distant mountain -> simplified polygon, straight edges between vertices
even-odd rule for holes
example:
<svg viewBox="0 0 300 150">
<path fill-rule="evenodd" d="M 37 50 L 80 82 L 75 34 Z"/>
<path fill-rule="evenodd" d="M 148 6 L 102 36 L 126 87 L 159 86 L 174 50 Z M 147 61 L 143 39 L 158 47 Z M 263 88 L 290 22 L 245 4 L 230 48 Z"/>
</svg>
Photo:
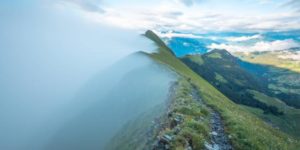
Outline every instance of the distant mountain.
<svg viewBox="0 0 300 150">
<path fill-rule="evenodd" d="M 293 108 L 294 107 L 299 108 L 299 101 L 300 99 L 298 94 L 293 92 L 298 90 L 300 85 L 299 81 L 300 77 L 299 73 L 294 72 L 267 65 L 256 64 L 244 61 L 232 55 L 228 52 L 224 50 L 214 50 L 210 52 L 202 55 L 188 55 L 181 58 L 181 60 L 197 73 L 208 81 L 225 95 L 236 103 L 246 105 L 243 107 L 265 120 L 269 123 L 294 136 L 300 136 L 300 125 L 300 110 Z M 250 57 L 255 60 L 256 59 L 253 55 L 259 57 L 260 53 L 250 54 L 245 53 L 245 57 Z M 260 54 L 265 55 L 266 58 L 260 60 L 269 60 L 272 55 L 267 55 L 268 51 Z M 293 107 L 287 106 L 287 104 Z"/>
<path fill-rule="evenodd" d="M 300 37 L 300 31 L 280 32 L 270 32 L 264 33 L 254 32 L 250 33 L 236 32 L 212 32 L 197 34 L 177 32 L 175 31 L 169 31 L 167 32 L 161 32 L 162 38 L 165 43 L 173 50 L 176 56 L 180 57 L 191 54 L 203 54 L 209 51 L 212 45 L 221 45 L 224 49 L 224 46 L 228 46 L 232 48 L 241 47 L 241 49 L 248 46 L 250 48 L 255 45 L 261 43 L 270 44 L 274 42 L 278 44 L 278 42 L 291 42 L 295 44 L 300 42 L 299 35 Z M 258 46 L 257 48 L 261 47 L 263 50 L 263 46 Z M 282 47 L 288 46 L 286 44 Z"/>
<path fill-rule="evenodd" d="M 238 59 L 225 50 L 214 50 L 205 54 L 196 56 L 190 55 L 181 58 L 181 60 L 198 74 L 208 81 L 229 98 L 235 102 L 241 104 L 262 109 L 266 113 L 271 113 L 277 115 L 281 115 L 284 113 L 276 108 L 277 107 L 267 105 L 267 104 L 258 100 L 254 98 L 254 95 L 250 91 L 254 90 L 255 91 L 268 94 L 267 89 L 267 81 L 264 80 L 264 78 L 259 78 L 249 72 L 243 68 L 239 64 L 239 59 Z M 200 64 L 196 59 L 203 61 Z"/>
</svg>

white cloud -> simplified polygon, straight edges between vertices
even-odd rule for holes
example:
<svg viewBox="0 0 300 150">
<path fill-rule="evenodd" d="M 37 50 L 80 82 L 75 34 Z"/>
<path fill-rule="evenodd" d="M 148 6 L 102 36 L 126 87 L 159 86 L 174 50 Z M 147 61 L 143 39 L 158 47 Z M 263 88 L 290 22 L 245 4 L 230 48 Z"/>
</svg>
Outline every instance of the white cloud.
<svg viewBox="0 0 300 150">
<path fill-rule="evenodd" d="M 297 52 L 284 51 L 280 54 L 282 55 L 278 55 L 278 58 L 285 59 L 290 59 L 298 61 L 300 61 L 300 52 L 299 51 Z"/>
<path fill-rule="evenodd" d="M 205 38 L 205 37 L 197 35 L 191 34 L 179 33 L 175 33 L 171 31 L 164 33 L 154 30 L 154 31 L 159 37 L 166 38 L 170 38 L 168 39 L 175 37 L 190 38 L 197 39 L 201 39 Z"/>
<path fill-rule="evenodd" d="M 257 34 L 252 36 L 248 36 L 234 37 L 230 37 L 224 38 L 228 41 L 235 42 L 239 42 L 252 40 L 257 39 L 261 39 L 264 37 L 259 34 Z"/>
<path fill-rule="evenodd" d="M 108 5 L 104 7 L 95 2 L 96 0 L 90 0 L 86 2 L 82 0 L 63 0 L 65 1 L 74 2 L 80 6 L 83 16 L 93 22 L 133 29 L 138 29 L 143 30 L 147 29 L 168 30 L 174 30 L 184 32 L 199 33 L 213 31 L 282 31 L 300 29 L 300 14 L 290 11 L 282 12 L 282 11 L 267 13 L 262 13 L 258 15 L 254 13 L 243 14 L 243 12 L 235 13 L 219 10 L 209 10 L 211 9 L 201 7 L 202 3 L 199 5 L 191 5 L 203 0 L 164 0 L 156 2 L 153 6 L 116 6 Z M 90 6 L 95 3 L 95 7 Z M 96 9 L 100 11 L 90 11 Z"/>
<path fill-rule="evenodd" d="M 249 46 L 242 45 L 238 45 L 220 44 L 216 44 L 214 43 L 208 46 L 209 49 L 223 49 L 227 50 L 231 52 L 244 52 L 263 51 L 271 51 L 286 50 L 291 48 L 300 47 L 300 44 L 297 42 L 291 39 L 286 39 L 288 40 L 278 40 L 270 42 L 263 41 L 255 43 L 254 45 L 247 45 Z"/>
</svg>

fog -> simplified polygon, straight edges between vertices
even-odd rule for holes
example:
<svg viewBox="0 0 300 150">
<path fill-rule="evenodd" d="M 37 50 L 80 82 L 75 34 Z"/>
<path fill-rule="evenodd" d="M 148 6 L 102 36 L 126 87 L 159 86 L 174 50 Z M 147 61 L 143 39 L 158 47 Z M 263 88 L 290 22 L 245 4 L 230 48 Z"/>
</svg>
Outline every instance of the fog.
<svg viewBox="0 0 300 150">
<path fill-rule="evenodd" d="M 174 79 L 174 75 L 170 74 L 165 70 L 143 56 L 135 55 L 130 56 L 114 65 L 103 74 L 101 74 L 90 81 L 80 92 L 77 98 L 71 102 L 71 109 L 65 109 L 58 114 L 66 114 L 73 115 L 79 112 L 81 112 L 72 118 L 63 119 L 63 121 L 71 119 L 62 125 L 46 146 L 46 149 L 93 149 L 101 149 L 122 127 L 124 125 L 129 121 L 136 119 L 137 117 L 145 112 L 150 111 L 158 105 L 165 104 L 170 83 Z"/>
<path fill-rule="evenodd" d="M 20 2 L 23 7 L 12 4 L 15 2 L 0 2 L 0 16 L 1 20 L 0 27 L 0 80 L 0 149 L 10 150 L 73 149 L 100 149 L 105 143 L 121 126 L 141 113 L 161 103 L 166 99 L 169 83 L 174 77 L 146 57 L 139 55 L 129 55 L 140 50 L 151 50 L 155 49 L 152 43 L 141 36 L 137 31 L 120 29 L 87 22 L 81 18 L 66 11 L 60 11 L 32 2 Z"/>
</svg>

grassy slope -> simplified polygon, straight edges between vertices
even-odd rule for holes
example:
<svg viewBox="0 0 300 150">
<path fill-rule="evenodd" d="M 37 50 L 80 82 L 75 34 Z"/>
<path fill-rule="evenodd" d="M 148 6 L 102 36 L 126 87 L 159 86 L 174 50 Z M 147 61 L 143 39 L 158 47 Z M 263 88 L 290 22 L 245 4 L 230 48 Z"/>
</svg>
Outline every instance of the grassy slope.
<svg viewBox="0 0 300 150">
<path fill-rule="evenodd" d="M 296 149 L 300 146 L 299 142 L 295 140 L 287 135 L 271 127 L 255 116 L 235 104 L 226 97 L 205 80 L 190 69 L 182 62 L 174 56 L 170 49 L 164 44 L 161 43 L 158 36 L 156 36 L 152 31 L 147 31 L 145 36 L 152 40 L 156 43 L 158 47 L 158 53 L 146 54 L 153 59 L 161 63 L 167 65 L 171 69 L 176 72 L 183 77 L 188 79 L 197 86 L 202 97 L 205 102 L 212 107 L 221 113 L 225 123 L 227 133 L 229 133 L 233 144 L 236 149 L 244 149 L 242 150 L 251 149 L 260 149 L 264 150 L 269 149 Z"/>
<path fill-rule="evenodd" d="M 171 91 L 169 99 L 167 102 L 167 108 L 162 105 L 156 106 L 153 110 L 146 113 L 142 115 L 135 120 L 131 121 L 118 132 L 110 141 L 107 145 L 105 149 L 108 150 L 137 150 L 144 149 L 142 150 L 152 149 L 159 137 L 166 135 L 173 137 L 173 140 L 169 143 L 172 150 L 185 150 L 187 141 L 192 140 L 192 146 L 194 150 L 200 150 L 204 149 L 204 145 L 205 141 L 209 141 L 209 121 L 210 117 L 208 109 L 205 106 L 194 100 L 191 94 L 193 89 L 192 84 L 183 78 L 179 78 L 177 82 L 172 86 L 171 86 L 173 90 Z M 174 126 L 174 119 L 179 117 L 181 118 L 181 122 Z"/>
<path fill-rule="evenodd" d="M 226 92 L 230 92 L 237 93 L 242 89 L 247 86 L 245 85 L 253 84 L 253 81 L 249 80 L 249 78 L 239 78 L 244 74 L 249 74 L 249 72 L 237 71 L 243 69 L 236 63 L 231 64 L 226 62 L 232 58 L 224 56 L 223 57 L 219 54 L 223 51 L 213 51 L 205 55 L 189 55 L 184 57 L 182 61 L 190 60 L 198 64 L 196 71 L 200 69 L 200 75 L 205 71 L 206 75 L 212 78 L 206 78 L 207 80 L 226 95 Z M 241 92 L 245 93 L 249 93 L 247 97 L 246 101 L 252 101 L 254 100 L 259 101 L 269 106 L 273 106 L 277 108 L 279 112 L 284 112 L 284 115 L 277 116 L 270 114 L 266 114 L 261 110 L 245 107 L 248 110 L 263 119 L 267 122 L 272 124 L 273 126 L 278 127 L 283 131 L 293 136 L 300 137 L 300 110 L 292 108 L 288 106 L 280 100 L 276 98 L 268 96 L 262 92 L 256 91 L 260 89 L 254 86 L 255 87 L 248 87 L 254 89 L 252 90 L 246 88 Z M 224 90 L 220 89 L 221 86 L 224 86 L 224 84 L 228 84 L 230 86 L 234 86 L 234 81 L 239 81 L 239 85 L 242 87 L 235 88 L 231 88 L 231 90 Z M 211 55 L 218 55 L 223 59 L 217 59 L 211 58 Z M 237 97 L 237 99 L 243 99 L 243 97 Z M 209 69 L 201 69 L 201 68 L 205 67 Z M 198 60 L 202 60 L 200 64 Z M 229 95 L 228 97 L 232 100 L 233 100 Z M 209 75 L 206 74 L 211 71 Z M 223 74 L 226 78 L 224 80 Z"/>
<path fill-rule="evenodd" d="M 294 109 L 288 110 L 288 113 L 285 115 L 280 117 L 272 115 L 273 114 L 264 114 L 262 110 L 255 108 L 242 105 L 241 106 L 241 107 L 250 112 L 265 120 L 272 126 L 276 127 L 274 128 L 279 128 L 290 135 L 299 136 L 300 131 L 299 128 L 300 128 L 298 125 L 300 120 L 295 118 L 299 117 L 300 113 L 299 111 Z"/>
<path fill-rule="evenodd" d="M 191 94 L 193 89 L 192 84 L 183 78 L 179 78 L 176 87 L 176 91 L 173 93 L 173 97 L 168 110 L 168 114 L 172 114 L 166 120 L 164 124 L 168 125 L 162 130 L 161 130 L 158 136 L 168 135 L 174 137 L 174 140 L 171 141 L 170 144 L 171 149 L 178 150 L 185 150 L 187 141 L 192 140 L 192 146 L 194 150 L 200 150 L 204 149 L 204 145 L 205 141 L 209 141 L 209 135 L 208 137 L 209 129 L 209 118 L 210 120 L 209 112 L 205 105 L 202 105 L 198 102 L 194 100 Z M 174 120 L 175 116 L 182 118 L 180 123 L 175 127 L 170 126 Z"/>
<path fill-rule="evenodd" d="M 286 105 L 286 104 L 276 98 L 270 97 L 264 94 L 257 91 L 250 91 L 254 96 L 256 99 L 268 104 L 276 107 L 283 111 L 284 111 L 284 115 L 280 116 L 275 116 L 271 114 L 266 114 L 262 111 L 255 108 L 244 107 L 244 108 L 270 123 L 276 127 L 280 127 L 279 128 L 287 133 L 296 137 L 300 137 L 300 110 L 291 107 Z"/>
<path fill-rule="evenodd" d="M 281 111 L 285 111 L 286 105 L 285 103 L 280 100 L 279 99 L 268 96 L 260 92 L 253 90 L 249 90 L 248 89 L 249 93 L 253 94 L 254 98 L 271 106 L 275 106 L 276 107 Z"/>
<path fill-rule="evenodd" d="M 265 93 L 270 94 L 267 92 L 267 86 L 266 81 L 252 74 L 243 68 L 239 64 L 239 60 L 228 52 L 224 50 L 214 50 L 210 52 L 197 57 L 203 61 L 203 63 L 199 64 L 196 59 L 190 56 L 186 56 L 180 59 L 195 72 L 201 76 L 215 87 L 230 99 L 236 103 L 258 108 L 259 108 L 267 112 L 277 115 L 283 114 L 275 107 L 271 107 L 267 105 L 261 101 L 257 101 L 253 96 L 248 90 L 251 89 Z"/>
</svg>

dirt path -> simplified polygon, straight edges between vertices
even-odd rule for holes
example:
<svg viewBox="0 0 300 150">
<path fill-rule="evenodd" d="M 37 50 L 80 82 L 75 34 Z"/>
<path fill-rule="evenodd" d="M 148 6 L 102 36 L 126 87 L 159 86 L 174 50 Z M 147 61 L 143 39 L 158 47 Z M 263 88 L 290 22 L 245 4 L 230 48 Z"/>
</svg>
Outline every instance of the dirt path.
<svg viewBox="0 0 300 150">
<path fill-rule="evenodd" d="M 211 127 L 211 141 L 205 143 L 205 146 L 207 150 L 233 150 L 233 149 L 229 141 L 228 135 L 225 133 L 224 129 L 224 125 L 221 118 L 220 114 L 212 109 L 208 107 L 211 113 L 211 117 L 210 121 Z M 205 105 L 199 95 L 199 94 L 198 90 L 194 86 L 192 93 L 191 93 L 194 99 L 198 101 L 200 103 L 204 105 Z"/>
</svg>

